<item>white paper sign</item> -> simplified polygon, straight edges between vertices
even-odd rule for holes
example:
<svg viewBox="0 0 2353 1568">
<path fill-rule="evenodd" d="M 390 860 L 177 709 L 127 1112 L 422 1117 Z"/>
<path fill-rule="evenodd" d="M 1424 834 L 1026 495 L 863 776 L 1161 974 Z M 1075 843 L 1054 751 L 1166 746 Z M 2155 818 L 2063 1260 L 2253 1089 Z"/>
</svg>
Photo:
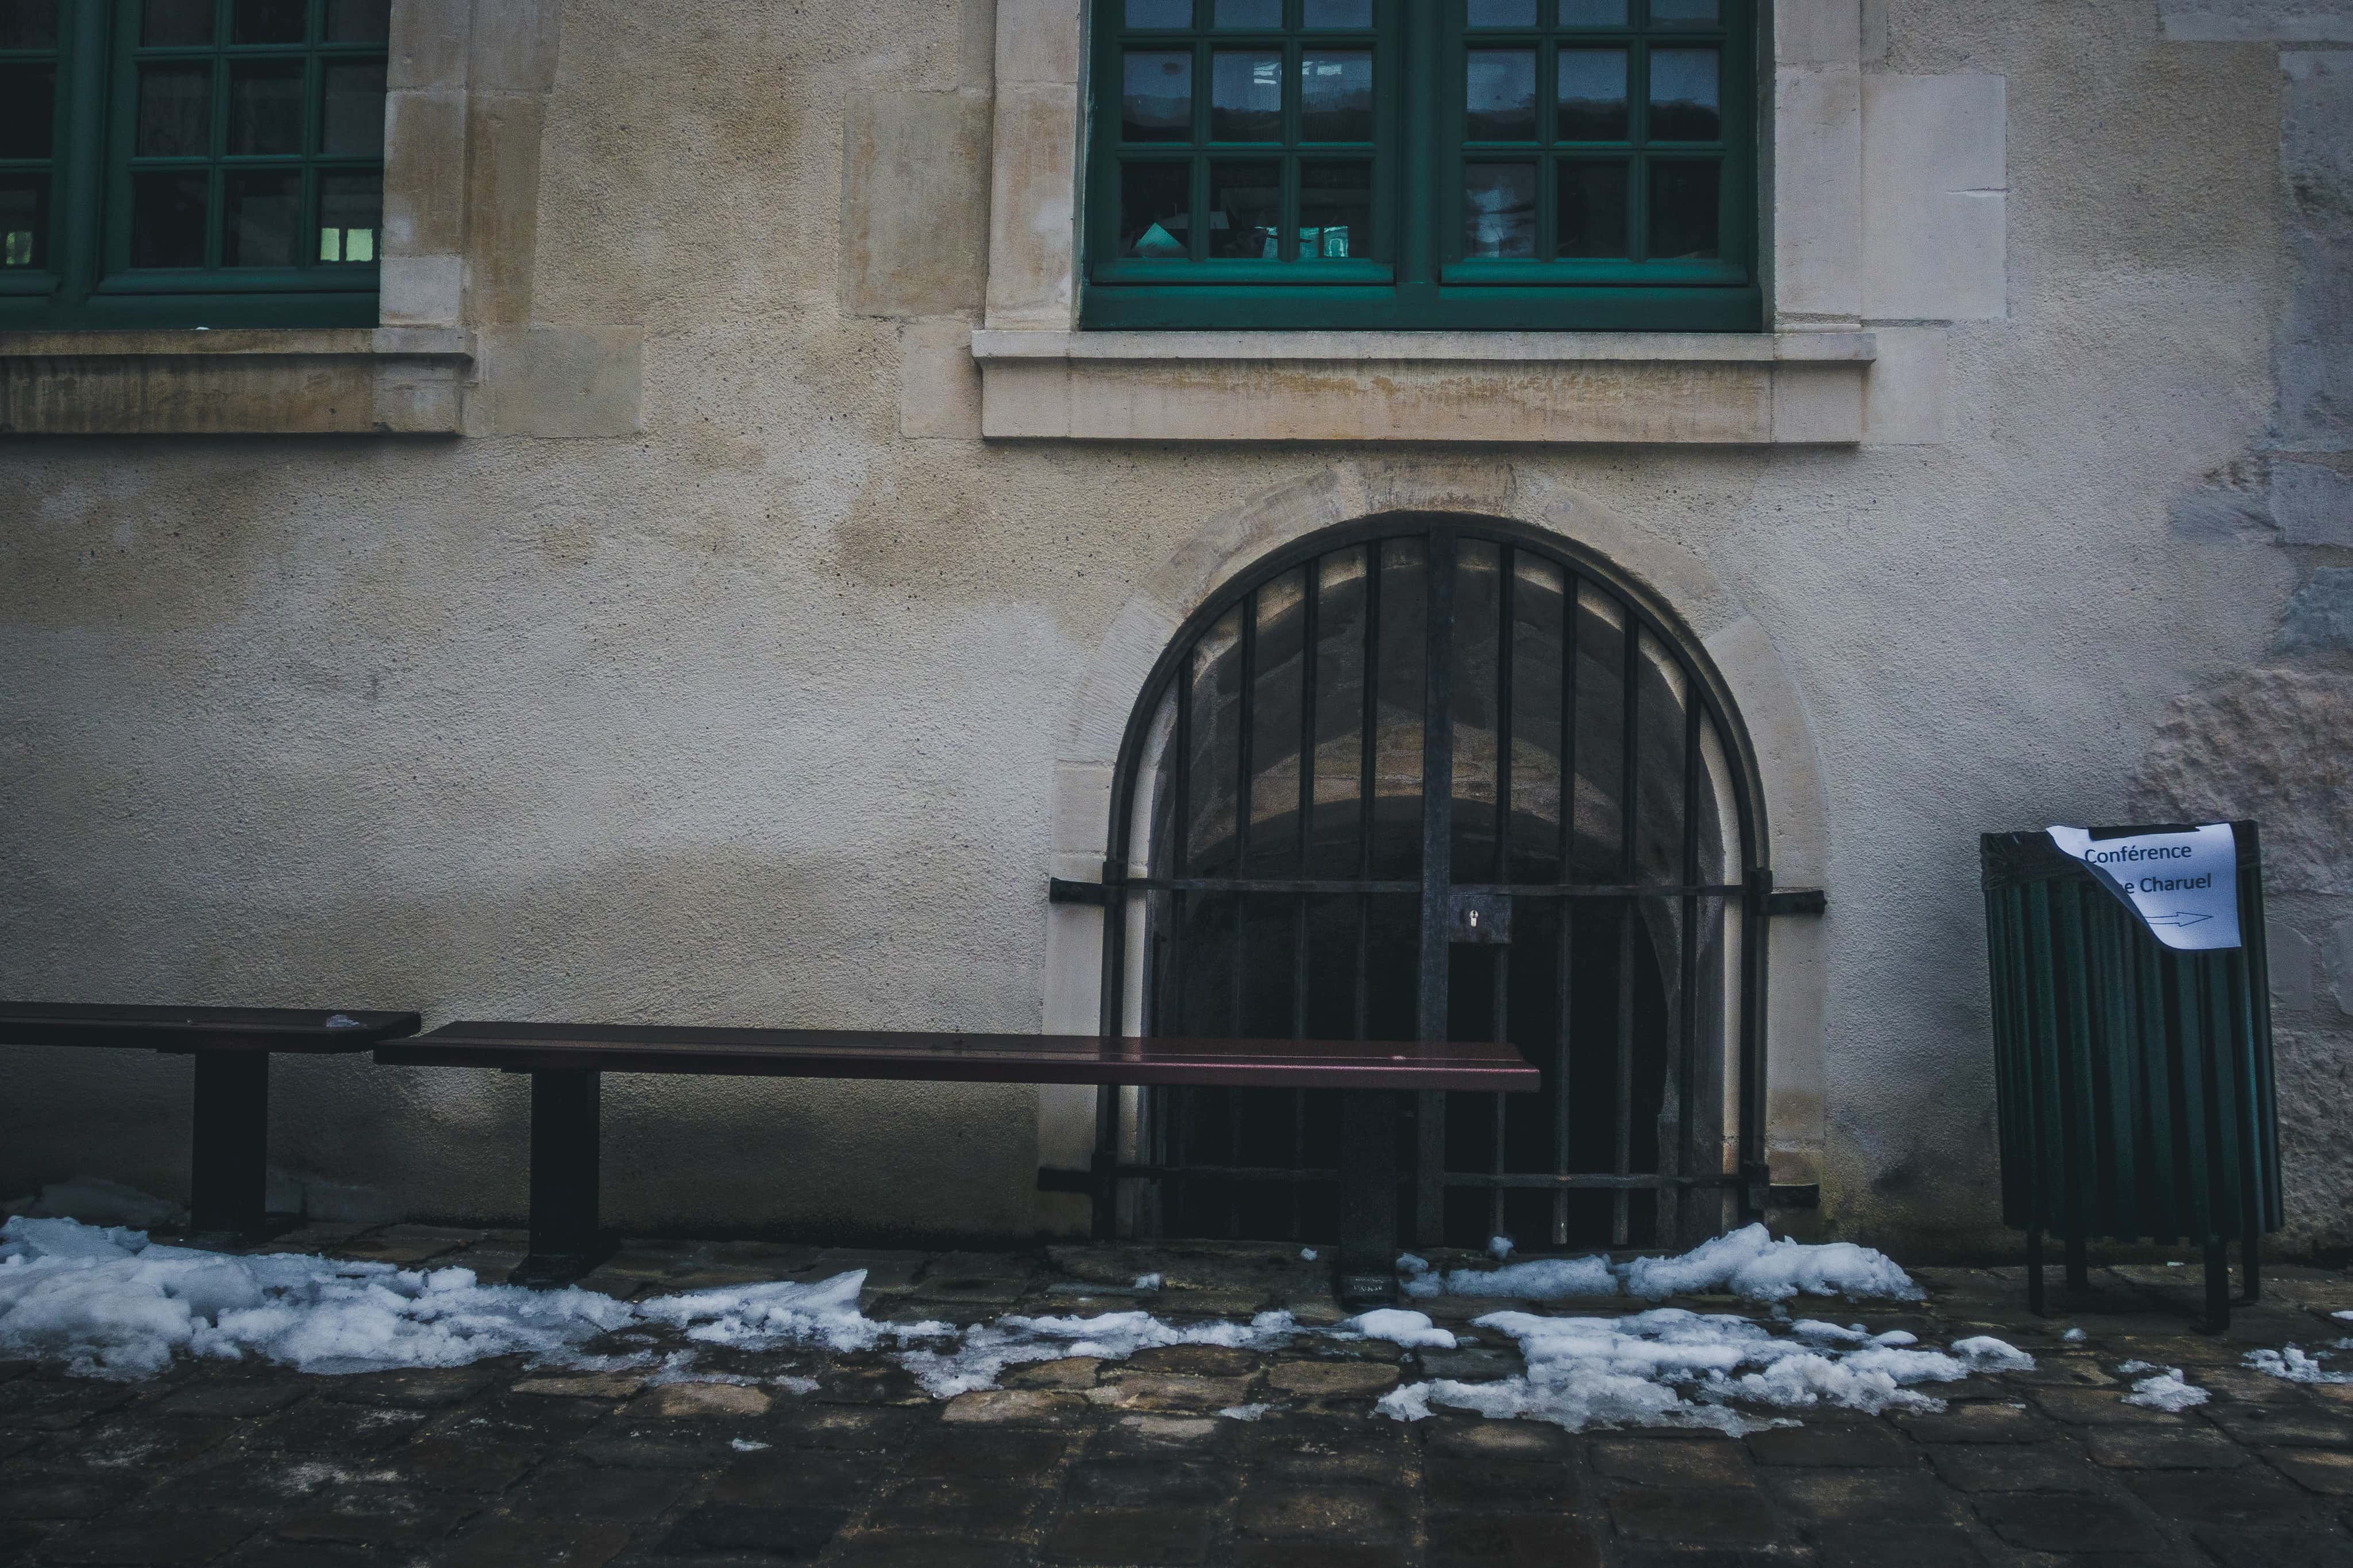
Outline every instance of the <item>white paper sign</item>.
<svg viewBox="0 0 2353 1568">
<path fill-rule="evenodd" d="M 2047 830 L 2057 847 L 2083 863 L 2130 905 L 2161 943 L 2177 950 L 2203 952 L 2241 946 L 2235 878 L 2237 857 L 2234 832 L 2228 823 L 2201 826 L 2189 831 L 2094 839 L 2084 828 L 2055 826 Z"/>
</svg>

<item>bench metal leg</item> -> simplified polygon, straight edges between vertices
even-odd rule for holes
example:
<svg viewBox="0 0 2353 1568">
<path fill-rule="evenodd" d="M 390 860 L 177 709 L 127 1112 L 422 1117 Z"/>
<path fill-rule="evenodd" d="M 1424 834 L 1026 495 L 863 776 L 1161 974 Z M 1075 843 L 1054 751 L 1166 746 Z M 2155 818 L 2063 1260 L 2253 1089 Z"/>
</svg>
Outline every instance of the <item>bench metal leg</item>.
<svg viewBox="0 0 2353 1568">
<path fill-rule="evenodd" d="M 2066 1284 L 2071 1292 L 2085 1292 L 2089 1290 L 2087 1239 L 2082 1229 L 2071 1229 L 2064 1238 Z"/>
<path fill-rule="evenodd" d="M 2205 1289 L 2205 1331 L 2217 1334 L 2228 1329 L 2231 1311 L 2228 1246 L 2226 1239 L 2218 1235 L 2208 1238 L 2204 1250 Z"/>
<path fill-rule="evenodd" d="M 194 1101 L 191 1183 L 191 1230 L 198 1234 L 248 1237 L 265 1229 L 269 1052 L 258 1051 L 203 1051 L 194 1055 Z"/>
<path fill-rule="evenodd" d="M 517 1283 L 541 1284 L 569 1281 L 590 1269 L 609 1250 L 599 1236 L 600 1075 L 595 1070 L 567 1069 L 533 1071 L 530 1190 L 530 1254 L 512 1276 Z"/>
<path fill-rule="evenodd" d="M 1344 1304 L 1353 1306 L 1386 1305 L 1396 1300 L 1397 1146 L 1399 1113 L 1398 1095 L 1395 1091 L 1347 1090 L 1342 1093 L 1339 1164 L 1341 1242 L 1337 1268 L 1337 1294 Z"/>
<path fill-rule="evenodd" d="M 2261 1300 L 2260 1269 L 2260 1226 L 2251 1220 L 2242 1240 L 2242 1303 L 2251 1304 Z"/>
<path fill-rule="evenodd" d="M 1092 1202 L 1091 1238 L 1099 1243 L 1113 1241 L 1116 1234 L 1118 1189 L 1116 1173 L 1121 1089 L 1107 1085 L 1096 1089 L 1096 1128 L 1090 1169 Z"/>
</svg>

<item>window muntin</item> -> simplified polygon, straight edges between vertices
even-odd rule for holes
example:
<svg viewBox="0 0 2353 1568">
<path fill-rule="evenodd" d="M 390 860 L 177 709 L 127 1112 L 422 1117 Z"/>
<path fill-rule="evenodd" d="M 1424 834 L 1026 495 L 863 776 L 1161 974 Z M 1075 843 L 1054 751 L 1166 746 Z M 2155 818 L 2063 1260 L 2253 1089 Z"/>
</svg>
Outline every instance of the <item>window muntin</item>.
<svg viewBox="0 0 2353 1568">
<path fill-rule="evenodd" d="M 1757 330 L 1762 315 L 1755 272 L 1755 119 L 1750 0 L 1094 0 L 1096 99 L 1082 322 L 1089 327 L 1548 328 Z"/>
<path fill-rule="evenodd" d="M 0 0 L 0 79 L 42 67 L 56 84 L 47 142 L 36 148 L 0 108 L 0 322 L 12 326 L 373 325 L 376 313 L 389 0 Z"/>
</svg>

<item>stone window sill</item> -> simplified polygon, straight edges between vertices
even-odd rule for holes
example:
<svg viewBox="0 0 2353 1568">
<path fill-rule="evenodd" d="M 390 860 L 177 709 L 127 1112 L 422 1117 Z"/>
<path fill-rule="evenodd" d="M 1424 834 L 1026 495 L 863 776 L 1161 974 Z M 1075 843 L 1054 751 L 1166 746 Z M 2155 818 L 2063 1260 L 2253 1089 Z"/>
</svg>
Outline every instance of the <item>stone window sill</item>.
<svg viewBox="0 0 2353 1568">
<path fill-rule="evenodd" d="M 475 359 L 471 334 L 459 330 L 420 328 L 0 332 L 0 434 L 459 434 L 462 390 Z"/>
<path fill-rule="evenodd" d="M 982 374 L 982 435 L 991 438 L 1574 442 L 1654 444 L 1855 444 L 1862 438 L 1865 379 L 1877 351 L 1872 333 L 1856 331 L 1757 333 L 1376 332 L 1175 332 L 982 330 L 973 333 L 973 353 Z"/>
</svg>

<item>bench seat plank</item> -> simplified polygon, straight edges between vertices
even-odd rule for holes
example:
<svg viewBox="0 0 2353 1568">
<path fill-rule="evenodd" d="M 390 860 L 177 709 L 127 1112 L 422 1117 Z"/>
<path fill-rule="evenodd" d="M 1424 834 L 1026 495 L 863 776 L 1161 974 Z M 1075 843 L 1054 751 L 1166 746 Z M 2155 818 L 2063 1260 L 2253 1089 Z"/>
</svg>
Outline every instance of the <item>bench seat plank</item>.
<svg viewBox="0 0 2353 1568">
<path fill-rule="evenodd" d="M 465 1021 L 377 1047 L 376 1060 L 390 1065 L 498 1068 L 512 1071 L 597 1071 L 979 1082 L 1440 1090 L 1533 1091 L 1541 1077 L 1509 1044 L 1107 1037 L 1091 1036 L 797 1030 Z"/>
<path fill-rule="evenodd" d="M 340 1054 L 373 1048 L 388 1039 L 416 1033 L 421 1022 L 417 1013 L 320 1009 L 239 1008 L 0 1001 L 0 1044 L 156 1049 L 167 1052 L 253 1051 L 308 1054 Z"/>
</svg>

